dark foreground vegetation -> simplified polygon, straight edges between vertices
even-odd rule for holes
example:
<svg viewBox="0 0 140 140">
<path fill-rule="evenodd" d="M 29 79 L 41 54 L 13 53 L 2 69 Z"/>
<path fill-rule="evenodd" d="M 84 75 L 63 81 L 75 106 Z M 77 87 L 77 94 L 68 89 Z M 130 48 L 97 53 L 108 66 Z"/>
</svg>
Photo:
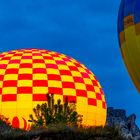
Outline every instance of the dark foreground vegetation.
<svg viewBox="0 0 140 140">
<path fill-rule="evenodd" d="M 124 140 L 124 139 L 116 128 L 111 127 L 107 126 L 103 128 L 101 127 L 92 127 L 88 128 L 82 127 L 81 122 L 82 124 L 82 115 L 78 114 L 76 111 L 76 107 L 75 103 L 68 103 L 68 99 L 66 98 L 65 104 L 61 104 L 61 100 L 59 100 L 55 103 L 54 99 L 53 94 L 49 95 L 48 93 L 47 97 L 47 101 L 46 103 L 41 105 L 37 105 L 36 108 L 33 109 L 34 113 L 30 115 L 30 120 L 29 120 L 32 124 L 31 130 L 29 131 L 22 130 L 20 129 L 16 129 L 12 128 L 12 127 L 8 121 L 8 119 L 3 116 L 0 116 L 0 140 Z"/>
<path fill-rule="evenodd" d="M 63 124 L 51 125 L 48 129 L 42 127 L 34 129 L 29 131 L 25 131 L 17 129 L 14 129 L 6 125 L 1 123 L 0 126 L 0 140 L 124 140 L 117 129 L 110 127 L 100 128 L 102 127 L 92 128 L 76 128 L 64 126 Z"/>
</svg>

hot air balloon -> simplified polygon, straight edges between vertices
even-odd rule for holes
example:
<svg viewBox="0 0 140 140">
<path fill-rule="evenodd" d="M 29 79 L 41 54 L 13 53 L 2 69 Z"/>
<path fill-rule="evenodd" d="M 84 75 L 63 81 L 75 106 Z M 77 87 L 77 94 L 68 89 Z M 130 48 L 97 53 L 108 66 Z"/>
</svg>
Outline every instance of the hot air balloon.
<svg viewBox="0 0 140 140">
<path fill-rule="evenodd" d="M 138 0 L 122 0 L 120 6 L 118 18 L 118 36 L 120 45 L 120 49 L 126 66 L 131 77 L 138 91 L 140 92 L 140 1 Z"/>
<path fill-rule="evenodd" d="M 28 121 L 29 119 L 29 114 L 33 114 L 33 108 L 38 104 L 46 102 L 46 93 L 53 93 L 55 100 L 61 99 L 62 103 L 65 99 L 67 95 L 68 99 L 68 102 L 75 102 L 76 104 L 77 112 L 83 116 L 83 125 L 88 126 L 104 126 L 106 119 L 106 105 L 105 96 L 100 84 L 93 73 L 87 68 L 85 66 L 74 59 L 63 54 L 51 51 L 40 49 L 22 49 L 20 50 L 14 50 L 9 52 L 5 52 L 0 55 L 0 114 L 4 115 L 9 118 L 13 126 L 14 127 L 19 128 L 28 129 L 30 125 Z"/>
</svg>

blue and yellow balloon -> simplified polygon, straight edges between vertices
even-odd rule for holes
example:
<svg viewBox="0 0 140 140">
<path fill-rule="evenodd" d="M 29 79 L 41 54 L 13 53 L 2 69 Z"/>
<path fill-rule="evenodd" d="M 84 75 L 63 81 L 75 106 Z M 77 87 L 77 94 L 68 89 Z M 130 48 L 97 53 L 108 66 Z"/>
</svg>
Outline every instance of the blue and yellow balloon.
<svg viewBox="0 0 140 140">
<path fill-rule="evenodd" d="M 138 91 L 140 92 L 140 0 L 122 0 L 121 3 L 119 11 L 118 20 L 118 34 L 120 46 L 120 48 L 125 64 L 132 79 Z"/>
</svg>

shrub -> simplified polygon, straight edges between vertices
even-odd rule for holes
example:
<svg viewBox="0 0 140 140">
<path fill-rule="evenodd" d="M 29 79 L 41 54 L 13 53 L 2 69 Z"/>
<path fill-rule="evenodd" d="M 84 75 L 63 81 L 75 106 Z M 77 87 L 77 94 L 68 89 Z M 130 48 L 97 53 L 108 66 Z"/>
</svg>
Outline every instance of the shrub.
<svg viewBox="0 0 140 140">
<path fill-rule="evenodd" d="M 10 126 L 10 123 L 9 118 L 5 117 L 4 115 L 0 115 L 0 124 L 5 124 Z"/>
<path fill-rule="evenodd" d="M 42 126 L 47 127 L 51 124 L 55 124 L 62 123 L 63 125 L 72 126 L 77 126 L 81 124 L 82 122 L 82 115 L 79 115 L 76 110 L 76 104 L 74 103 L 68 103 L 68 97 L 67 97 L 65 102 L 62 104 L 60 99 L 58 99 L 56 105 L 54 102 L 54 95 L 52 94 L 47 94 L 47 102 L 40 105 L 39 104 L 33 109 L 34 115 L 31 114 L 29 117 L 30 117 L 30 120 L 28 121 L 32 122 L 32 128 L 34 128 Z"/>
</svg>

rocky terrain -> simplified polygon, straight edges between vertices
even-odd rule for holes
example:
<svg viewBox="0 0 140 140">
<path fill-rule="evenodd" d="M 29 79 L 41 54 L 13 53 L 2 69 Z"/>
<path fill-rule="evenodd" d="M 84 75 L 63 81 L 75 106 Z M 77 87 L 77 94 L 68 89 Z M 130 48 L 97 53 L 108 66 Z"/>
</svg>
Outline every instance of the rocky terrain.
<svg viewBox="0 0 140 140">
<path fill-rule="evenodd" d="M 134 140 L 140 140 L 140 130 L 137 125 L 136 122 L 136 115 L 134 114 L 129 115 L 131 116 L 126 116 L 126 111 L 122 109 L 114 109 L 113 107 L 109 107 L 107 111 L 107 120 L 106 125 L 109 126 L 115 127 L 119 129 L 121 134 L 127 139 Z"/>
</svg>

